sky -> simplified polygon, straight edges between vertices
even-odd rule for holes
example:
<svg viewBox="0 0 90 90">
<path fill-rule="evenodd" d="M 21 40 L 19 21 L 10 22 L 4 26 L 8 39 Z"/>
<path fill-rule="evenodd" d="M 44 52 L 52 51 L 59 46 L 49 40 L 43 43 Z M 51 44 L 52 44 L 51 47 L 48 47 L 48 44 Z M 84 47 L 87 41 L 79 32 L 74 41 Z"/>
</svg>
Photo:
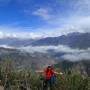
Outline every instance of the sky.
<svg viewBox="0 0 90 90">
<path fill-rule="evenodd" d="M 51 36 L 55 35 L 55 36 L 69 33 L 74 32 L 90 32 L 90 0 L 0 0 L 0 37 L 11 36 L 16 37 L 25 37 L 29 36 L 33 37 L 44 36 L 42 35 L 49 36 L 47 35 Z"/>
</svg>

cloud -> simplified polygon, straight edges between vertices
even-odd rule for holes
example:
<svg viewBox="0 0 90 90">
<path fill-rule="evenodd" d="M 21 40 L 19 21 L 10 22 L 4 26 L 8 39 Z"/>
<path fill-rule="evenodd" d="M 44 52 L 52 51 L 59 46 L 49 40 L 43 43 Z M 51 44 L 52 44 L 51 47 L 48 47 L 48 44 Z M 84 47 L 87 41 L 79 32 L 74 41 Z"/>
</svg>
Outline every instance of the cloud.
<svg viewBox="0 0 90 90">
<path fill-rule="evenodd" d="M 70 7 L 73 9 L 69 11 L 69 16 L 66 14 L 66 10 L 65 9 L 64 14 L 65 14 L 68 16 L 63 16 L 62 18 L 61 14 L 63 14 L 58 10 L 59 13 L 57 13 L 54 11 L 52 10 L 56 10 L 52 7 L 49 7 L 53 9 L 51 10 L 56 13 L 54 13 L 53 12 L 52 17 L 49 10 L 44 8 L 45 9 L 41 8 L 37 9 L 33 14 L 34 14 L 43 18 L 44 19 L 46 19 L 49 26 L 50 28 L 51 26 L 52 31 L 54 28 L 56 32 L 57 29 L 62 29 L 61 26 L 62 28 L 63 26 L 63 30 L 60 31 L 64 32 L 68 30 L 66 29 L 71 29 L 69 30 L 68 31 L 69 32 L 90 32 L 90 0 L 69 0 L 69 3 L 66 4 L 69 4 L 73 7 Z M 65 1 L 61 1 L 63 2 L 67 2 L 67 0 L 63 0 Z M 65 5 L 67 6 L 69 5 Z M 73 26 L 73 30 L 72 28 Z M 52 19 L 49 19 L 50 18 Z"/>
<path fill-rule="evenodd" d="M 33 51 L 36 52 L 34 51 L 41 52 L 47 52 L 47 50 L 54 50 L 56 52 L 71 53 L 82 53 L 86 51 L 90 51 L 90 49 L 84 50 L 85 49 L 80 49 L 76 48 L 78 49 L 73 49 L 67 46 L 62 45 L 52 46 L 54 45 L 50 45 L 48 46 L 32 46 L 20 47 L 23 49 L 27 50 L 31 52 Z"/>
<path fill-rule="evenodd" d="M 56 46 L 30 46 L 18 48 L 23 51 L 25 51 L 31 53 L 37 52 L 42 53 L 47 53 L 49 49 L 50 50 L 54 50 L 54 52 L 58 52 L 63 53 L 65 54 L 60 57 L 67 60 L 75 61 L 80 60 L 84 60 L 88 59 L 89 61 L 90 57 L 90 48 L 86 49 L 80 49 L 76 48 L 78 49 L 73 49 L 67 46 L 60 45 Z"/>
<path fill-rule="evenodd" d="M 17 48 L 5 45 L 0 45 L 0 47 L 2 47 L 12 49 L 18 49 L 24 52 L 35 53 L 33 52 L 43 53 L 47 53 L 49 49 L 50 50 L 54 50 L 54 52 L 58 53 L 56 52 L 60 53 L 58 52 L 63 53 L 65 54 L 61 56 L 59 56 L 63 59 L 72 61 L 85 60 L 90 60 L 90 48 L 86 49 L 73 49 L 69 47 L 61 45 L 55 46 L 33 46 L 21 47 Z"/>
<path fill-rule="evenodd" d="M 29 27 L 25 27 L 15 26 L 14 27 L 9 25 L 1 25 L 0 28 L 0 38 L 10 37 L 13 38 L 13 37 L 16 38 L 27 39 L 31 38 L 33 39 L 38 38 L 53 37 L 57 37 L 62 35 L 66 35 L 70 33 L 76 32 L 85 33 L 90 33 L 90 18 L 89 16 L 87 17 L 79 17 L 71 18 L 67 20 L 68 22 L 64 25 L 66 26 L 61 27 L 57 26 L 59 27 L 49 27 L 51 28 L 46 27 L 42 28 L 44 27 L 40 28 L 34 28 L 35 32 L 33 32 L 33 28 Z"/>
<path fill-rule="evenodd" d="M 77 13 L 81 14 L 80 13 L 90 14 L 89 11 L 90 13 L 90 0 L 78 0 L 74 7 L 75 9 L 76 7 Z"/>
<path fill-rule="evenodd" d="M 19 33 L 14 32 L 10 33 L 12 32 L 5 33 L 7 32 L 0 32 L 0 39 L 8 38 L 12 38 L 25 39 L 39 39 L 43 37 L 42 34 L 36 34 L 32 32 L 28 32 L 30 33 L 26 32 L 17 32 Z"/>
<path fill-rule="evenodd" d="M 67 24 L 68 25 L 70 25 L 82 28 L 86 27 L 90 27 L 90 16 L 75 16 L 70 18 L 68 18 L 70 19 L 66 21 L 68 21 Z"/>
<path fill-rule="evenodd" d="M 13 26 L 9 27 L 11 26 L 1 25 L 0 28 L 0 39 L 3 38 L 12 38 L 25 39 L 37 39 L 43 37 L 42 34 L 38 33 L 39 32 L 36 33 L 32 32 L 32 28 L 30 27 L 11 27 Z M 31 32 L 30 33 L 30 31 L 31 31 Z"/>
<path fill-rule="evenodd" d="M 33 46 L 21 47 L 17 48 L 5 45 L 0 45 L 0 47 L 2 47 L 12 49 L 18 49 L 24 52 L 35 53 L 33 52 L 43 53 L 47 53 L 49 49 L 50 50 L 54 50 L 56 52 L 64 53 L 64 55 L 60 56 L 62 59 L 73 61 L 84 60 L 90 60 L 90 48 L 86 49 L 87 50 L 83 49 L 73 49 L 69 47 L 61 45 L 55 46 Z"/>
<path fill-rule="evenodd" d="M 53 21 L 49 21 L 51 22 L 49 24 L 53 26 L 56 26 L 52 28 L 51 27 L 52 32 L 54 32 L 58 34 L 63 34 L 61 35 L 65 34 L 65 35 L 69 33 L 75 32 L 88 33 L 86 32 L 90 33 L 90 16 L 72 16 L 74 17 L 65 18 L 62 20 L 63 19 L 58 19 L 57 21 L 57 19 Z M 63 24 L 63 25 L 62 26 L 62 24 Z M 46 30 L 47 30 L 47 29 L 46 28 Z M 50 32 L 50 29 L 49 30 Z M 55 34 L 54 33 L 54 35 L 55 35 Z"/>
<path fill-rule="evenodd" d="M 11 46 L 5 45 L 0 45 L 0 47 L 11 49 L 16 49 L 16 48 Z"/>
<path fill-rule="evenodd" d="M 52 18 L 53 17 L 50 13 L 49 9 L 45 8 L 40 8 L 38 9 L 32 13 L 33 15 L 38 16 L 45 20 L 48 20 Z"/>
<path fill-rule="evenodd" d="M 66 54 L 62 56 L 62 58 L 68 60 L 72 61 L 85 60 L 90 60 L 90 52 L 84 52 L 82 53 L 77 54 L 79 53 L 77 53 L 73 54 L 75 53 L 71 54 Z"/>
</svg>

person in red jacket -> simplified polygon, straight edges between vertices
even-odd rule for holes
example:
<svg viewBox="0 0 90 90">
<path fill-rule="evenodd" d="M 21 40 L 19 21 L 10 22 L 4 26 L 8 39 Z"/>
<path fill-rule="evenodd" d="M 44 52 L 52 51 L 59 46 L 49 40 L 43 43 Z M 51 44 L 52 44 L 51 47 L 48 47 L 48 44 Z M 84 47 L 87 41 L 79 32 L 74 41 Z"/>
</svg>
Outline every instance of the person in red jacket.
<svg viewBox="0 0 90 90">
<path fill-rule="evenodd" d="M 53 66 L 48 66 L 45 70 L 44 74 L 45 76 L 44 75 L 45 79 L 45 86 L 43 87 L 47 87 L 48 84 L 51 88 L 52 86 L 55 82 L 56 78 L 56 72 L 55 74 Z"/>
<path fill-rule="evenodd" d="M 43 90 L 47 90 L 48 85 L 50 88 L 50 90 L 53 90 L 51 89 L 53 85 L 54 87 L 55 85 L 55 83 L 57 75 L 61 74 L 63 73 L 55 72 L 54 70 L 54 66 L 52 65 L 50 65 L 43 70 L 37 70 L 36 73 L 40 73 L 43 77 L 42 80 L 44 80 L 43 85 Z"/>
<path fill-rule="evenodd" d="M 45 72 L 45 76 L 46 80 L 50 80 L 53 75 L 55 75 L 53 68 L 50 66 L 48 66 L 45 71 L 44 74 Z"/>
</svg>

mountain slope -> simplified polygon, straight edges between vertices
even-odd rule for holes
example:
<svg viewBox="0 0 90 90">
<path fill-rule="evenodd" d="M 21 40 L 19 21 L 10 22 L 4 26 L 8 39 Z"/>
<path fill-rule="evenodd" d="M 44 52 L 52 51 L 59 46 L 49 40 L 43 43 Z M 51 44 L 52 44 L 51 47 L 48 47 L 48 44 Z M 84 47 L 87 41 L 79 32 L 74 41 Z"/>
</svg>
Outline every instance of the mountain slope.
<svg viewBox="0 0 90 90">
<path fill-rule="evenodd" d="M 35 46 L 45 46 L 48 45 L 46 46 L 50 45 L 54 45 L 54 46 L 62 44 L 60 45 L 66 45 L 70 47 L 75 48 L 85 49 L 90 47 L 90 33 L 71 33 L 71 34 L 59 36 L 60 37 L 49 37 L 35 41 L 36 42 L 32 42 L 32 45 Z"/>
<path fill-rule="evenodd" d="M 74 48 L 85 49 L 90 47 L 90 33 L 70 33 L 70 34 L 54 37 L 50 37 L 38 39 L 25 39 L 11 38 L 4 38 L 0 39 L 0 45 L 5 45 L 17 47 L 30 46 L 46 46 L 50 45 L 48 46 L 52 45 L 50 46 L 64 45 L 68 46 L 72 48 Z"/>
<path fill-rule="evenodd" d="M 37 40 L 31 39 L 24 39 L 12 38 L 3 38 L 1 39 L 0 40 L 0 45 L 4 45 L 16 47 L 21 47 L 22 46 L 29 45 L 33 42 Z"/>
<path fill-rule="evenodd" d="M 79 71 L 83 74 L 81 75 L 86 74 L 88 74 L 90 77 L 90 60 L 84 60 L 72 62 L 73 61 L 64 60 L 59 62 L 57 62 L 59 63 L 55 65 L 58 66 L 60 68 L 61 68 L 62 71 L 71 70 L 73 70 L 76 71 L 74 70 Z"/>
<path fill-rule="evenodd" d="M 51 64 L 55 63 L 54 59 L 49 56 L 45 54 L 39 53 L 27 53 L 23 51 L 20 51 L 16 49 L 10 49 L 4 48 L 0 48 L 0 63 L 5 62 L 3 61 L 8 60 L 8 58 L 12 60 L 13 64 L 14 67 L 21 68 L 29 68 L 34 69 L 43 68 L 44 66 L 53 63 Z"/>
</svg>

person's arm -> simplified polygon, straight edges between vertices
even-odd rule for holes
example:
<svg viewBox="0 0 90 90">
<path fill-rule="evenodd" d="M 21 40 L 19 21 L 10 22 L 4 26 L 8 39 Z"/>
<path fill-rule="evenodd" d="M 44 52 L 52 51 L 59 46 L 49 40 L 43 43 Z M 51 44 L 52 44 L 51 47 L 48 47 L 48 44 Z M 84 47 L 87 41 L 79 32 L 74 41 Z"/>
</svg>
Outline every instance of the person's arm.
<svg viewBox="0 0 90 90">
<path fill-rule="evenodd" d="M 60 72 L 53 72 L 57 75 L 62 75 L 64 73 Z"/>
<path fill-rule="evenodd" d="M 45 71 L 39 70 L 34 71 L 37 73 L 43 73 Z"/>
<path fill-rule="evenodd" d="M 60 73 L 57 72 L 53 72 L 57 75 Z"/>
</svg>

